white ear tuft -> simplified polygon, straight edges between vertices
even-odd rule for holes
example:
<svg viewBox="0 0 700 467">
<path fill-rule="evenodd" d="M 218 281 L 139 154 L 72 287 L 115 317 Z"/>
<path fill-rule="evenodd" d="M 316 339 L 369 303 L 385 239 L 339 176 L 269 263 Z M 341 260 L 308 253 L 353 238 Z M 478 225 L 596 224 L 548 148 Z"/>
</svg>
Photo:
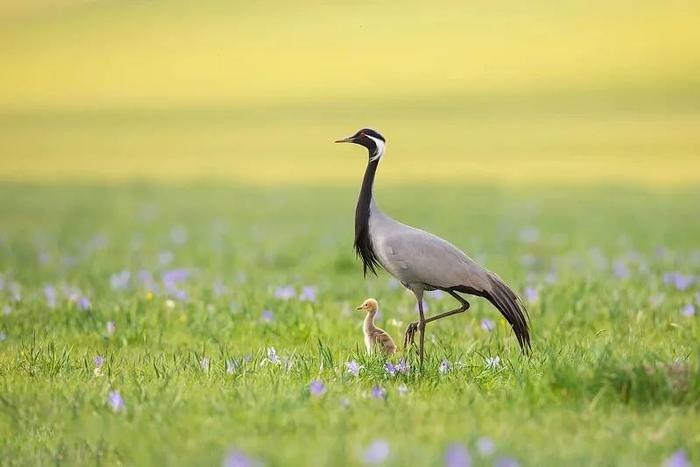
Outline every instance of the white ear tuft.
<svg viewBox="0 0 700 467">
<path fill-rule="evenodd" d="M 381 158 L 385 150 L 385 142 L 380 139 L 367 135 L 365 135 L 369 138 L 375 143 L 376 147 L 376 151 L 374 155 L 370 158 L 370 161 L 375 161 Z"/>
</svg>

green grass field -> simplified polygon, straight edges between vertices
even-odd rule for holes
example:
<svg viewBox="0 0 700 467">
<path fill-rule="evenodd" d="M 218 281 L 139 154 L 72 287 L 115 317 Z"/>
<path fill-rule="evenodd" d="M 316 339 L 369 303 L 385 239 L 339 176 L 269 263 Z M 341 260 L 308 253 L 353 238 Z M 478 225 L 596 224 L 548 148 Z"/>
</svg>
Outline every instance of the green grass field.
<svg viewBox="0 0 700 467">
<path fill-rule="evenodd" d="M 470 312 L 429 326 L 426 368 L 420 373 L 411 354 L 409 373 L 389 376 L 381 359 L 365 357 L 357 305 L 371 295 L 383 304 L 381 323 L 397 340 L 415 315 L 413 297 L 383 275 L 365 281 L 351 248 L 355 187 L 335 188 L 312 185 L 269 188 L 226 184 L 138 185 L 112 186 L 3 184 L 0 188 L 0 301 L 5 310 L 0 319 L 0 449 L 3 465 L 218 465 L 232 449 L 269 465 L 355 465 L 382 455 L 382 449 L 366 452 L 374 441 L 388 442 L 387 465 L 441 465 L 454 442 L 466 447 L 475 465 L 489 465 L 510 456 L 523 465 L 659 465 L 680 448 L 694 461 L 700 459 L 698 318 L 685 308 L 700 301 L 697 273 L 700 263 L 698 189 L 655 191 L 617 185 L 577 188 L 562 186 L 505 189 L 485 186 L 379 184 L 376 192 L 385 211 L 450 239 L 499 274 L 528 298 L 533 332 L 533 357 L 523 359 L 510 332 L 490 304 L 474 298 Z M 315 301 L 276 298 L 275 288 L 290 285 L 300 294 L 304 286 L 317 287 Z M 428 297 L 429 314 L 452 306 L 448 298 Z M 476 440 L 485 437 L 495 442 L 495 453 L 480 455 Z M 347 372 L 345 363 L 355 360 L 365 367 L 356 378 Z M 322 380 L 327 392 L 315 397 L 308 389 L 313 380 Z M 126 407 L 113 411 L 109 391 L 118 391 Z M 371 397 L 374 385 L 386 390 L 386 399 Z M 500 356 L 500 366 L 488 369 L 485 358 Z M 483 318 L 496 322 L 492 333 L 480 327 Z M 281 364 L 269 360 L 268 348 L 275 348 Z M 450 361 L 450 372 L 439 372 L 442 360 Z M 105 357 L 96 373 L 95 356 Z M 689 286 L 681 275 L 695 277 Z"/>
</svg>

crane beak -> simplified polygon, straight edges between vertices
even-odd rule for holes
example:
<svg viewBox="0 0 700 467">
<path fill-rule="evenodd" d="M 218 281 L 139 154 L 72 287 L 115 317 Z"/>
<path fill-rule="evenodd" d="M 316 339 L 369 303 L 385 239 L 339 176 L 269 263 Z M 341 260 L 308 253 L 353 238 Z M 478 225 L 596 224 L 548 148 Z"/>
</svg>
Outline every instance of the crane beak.
<svg viewBox="0 0 700 467">
<path fill-rule="evenodd" d="M 346 138 L 345 138 L 334 141 L 336 143 L 353 143 L 354 141 L 353 136 L 351 136 Z"/>
</svg>

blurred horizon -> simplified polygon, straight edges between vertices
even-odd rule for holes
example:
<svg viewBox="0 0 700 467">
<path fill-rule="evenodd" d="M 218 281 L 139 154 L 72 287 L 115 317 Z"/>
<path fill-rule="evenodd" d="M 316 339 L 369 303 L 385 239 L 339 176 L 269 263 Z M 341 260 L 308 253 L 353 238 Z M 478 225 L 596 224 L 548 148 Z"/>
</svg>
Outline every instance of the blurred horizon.
<svg viewBox="0 0 700 467">
<path fill-rule="evenodd" d="M 191 3 L 180 1 L 121 2 L 88 0 L 36 1 L 0 1 L 0 180 L 24 181 L 235 180 L 259 184 L 300 183 L 355 183 L 360 175 L 359 150 L 331 146 L 330 141 L 368 125 L 380 130 L 390 142 L 381 178 L 387 182 L 484 180 L 496 183 L 599 183 L 618 182 L 654 186 L 700 183 L 700 31 L 698 2 L 576 2 L 529 5 L 512 2 L 447 2 L 426 6 L 421 2 L 311 3 L 292 5 L 277 1 L 257 3 L 210 1 Z"/>
</svg>

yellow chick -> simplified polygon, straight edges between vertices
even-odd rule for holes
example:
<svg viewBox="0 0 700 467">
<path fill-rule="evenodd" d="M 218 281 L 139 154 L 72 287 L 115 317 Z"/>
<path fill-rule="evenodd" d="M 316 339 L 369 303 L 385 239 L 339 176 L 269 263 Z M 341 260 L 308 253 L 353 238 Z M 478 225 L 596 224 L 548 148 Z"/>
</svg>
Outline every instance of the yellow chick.
<svg viewBox="0 0 700 467">
<path fill-rule="evenodd" d="M 386 355 L 393 355 L 396 351 L 396 346 L 390 335 L 384 330 L 375 326 L 374 319 L 379 309 L 379 304 L 374 298 L 368 298 L 356 309 L 367 313 L 363 324 L 364 340 L 368 354 L 371 354 L 375 347 Z"/>
</svg>

